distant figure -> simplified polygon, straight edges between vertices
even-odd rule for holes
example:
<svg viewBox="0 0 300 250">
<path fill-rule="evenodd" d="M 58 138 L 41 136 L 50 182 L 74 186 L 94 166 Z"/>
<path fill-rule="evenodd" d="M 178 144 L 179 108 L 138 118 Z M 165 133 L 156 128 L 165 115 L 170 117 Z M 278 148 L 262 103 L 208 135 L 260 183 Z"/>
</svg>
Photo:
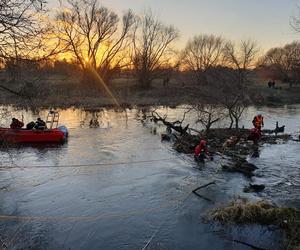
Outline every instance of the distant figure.
<svg viewBox="0 0 300 250">
<path fill-rule="evenodd" d="M 210 154 L 207 147 L 207 142 L 205 140 L 201 140 L 199 144 L 195 147 L 194 156 L 195 161 L 200 162 L 204 162 L 204 158 L 205 160 L 209 156 L 212 161 L 213 159 Z"/>
<path fill-rule="evenodd" d="M 259 113 L 259 114 L 255 116 L 252 122 L 253 126 L 261 132 L 261 128 L 264 127 L 264 119 L 262 115 L 262 114 Z"/>
<path fill-rule="evenodd" d="M 100 126 L 99 122 L 97 118 L 93 118 L 90 120 L 89 127 L 92 128 L 98 128 Z"/>
<path fill-rule="evenodd" d="M 270 80 L 268 83 L 268 87 L 271 88 L 272 86 L 272 82 Z"/>
<path fill-rule="evenodd" d="M 170 81 L 170 78 L 169 77 L 165 77 L 163 80 L 163 86 L 166 87 L 167 87 Z"/>
<path fill-rule="evenodd" d="M 39 130 L 43 130 L 46 129 L 46 123 L 40 118 L 38 118 L 36 122 L 35 121 L 35 125 L 34 128 Z"/>
<path fill-rule="evenodd" d="M 271 88 L 275 88 L 276 83 L 274 82 L 276 81 L 269 81 L 268 83 L 268 87 Z"/>
<path fill-rule="evenodd" d="M 33 121 L 31 122 L 30 122 L 26 125 L 26 129 L 29 130 L 33 129 L 35 126 L 35 122 Z"/>
<path fill-rule="evenodd" d="M 21 129 L 24 125 L 24 123 L 15 118 L 12 118 L 12 123 L 11 121 L 10 128 L 13 129 Z"/>
</svg>

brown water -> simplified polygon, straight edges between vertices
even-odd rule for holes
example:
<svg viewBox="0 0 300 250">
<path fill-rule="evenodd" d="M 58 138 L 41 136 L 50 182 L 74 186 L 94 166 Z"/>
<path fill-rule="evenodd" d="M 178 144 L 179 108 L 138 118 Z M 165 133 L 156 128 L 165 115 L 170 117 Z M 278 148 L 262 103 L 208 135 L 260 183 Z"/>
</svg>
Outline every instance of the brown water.
<svg viewBox="0 0 300 250">
<path fill-rule="evenodd" d="M 220 170 L 220 159 L 210 162 L 201 171 L 197 168 L 191 156 L 181 155 L 173 151 L 170 144 L 160 142 L 160 133 L 165 128 L 158 126 L 156 135 L 152 134 L 154 124 L 141 124 L 136 118 L 141 111 L 135 109 L 123 111 L 101 109 L 98 113 L 101 124 L 100 128 L 90 129 L 87 125 L 93 114 L 76 108 L 60 111 L 61 119 L 60 123 L 69 127 L 70 138 L 65 145 L 29 146 L 1 150 L 0 187 L 0 245 L 2 241 L 10 249 L 107 249 L 195 249 L 223 249 L 227 248 L 248 249 L 245 245 L 231 242 L 228 237 L 254 243 L 259 247 L 270 249 L 280 249 L 283 245 L 277 232 L 270 232 L 262 227 L 229 227 L 216 230 L 212 225 L 203 223 L 202 218 L 210 209 L 239 195 L 251 199 L 265 198 L 279 204 L 300 207 L 300 176 L 299 172 L 300 160 L 299 152 L 300 144 L 292 141 L 287 144 L 269 145 L 262 146 L 259 159 L 250 159 L 260 168 L 252 181 L 265 184 L 267 188 L 260 194 L 244 194 L 241 189 L 251 181 L 239 174 L 225 173 Z M 287 131 L 296 135 L 299 131 L 300 123 L 300 105 L 278 108 L 260 108 L 266 118 L 266 128 L 274 128 L 276 121 L 287 126 Z M 47 110 L 36 112 L 20 110 L 16 111 L 9 107 L 2 107 L 9 111 L 2 123 L 7 126 L 12 116 L 19 117 L 23 114 L 24 120 L 29 122 L 39 116 L 45 117 Z M 213 180 L 217 181 L 217 185 L 213 185 L 199 192 L 212 201 L 201 199 L 191 193 L 194 188 Z M 179 117 L 184 106 L 176 109 L 160 108 L 160 112 L 167 113 L 170 119 Z M 250 126 L 252 118 L 258 109 L 251 106 L 247 111 L 243 120 L 244 126 Z M 192 115 L 186 119 L 191 122 Z"/>
</svg>

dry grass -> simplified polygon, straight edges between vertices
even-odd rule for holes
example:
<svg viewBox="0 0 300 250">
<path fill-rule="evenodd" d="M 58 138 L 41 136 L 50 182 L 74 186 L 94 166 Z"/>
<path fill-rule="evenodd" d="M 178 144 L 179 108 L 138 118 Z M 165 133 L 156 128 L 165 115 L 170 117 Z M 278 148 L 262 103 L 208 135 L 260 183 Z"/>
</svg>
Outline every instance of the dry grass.
<svg viewBox="0 0 300 250">
<path fill-rule="evenodd" d="M 261 201 L 254 203 L 249 202 L 244 200 L 236 200 L 232 202 L 227 206 L 217 209 L 210 213 L 210 218 L 213 220 L 219 221 L 223 223 L 246 224 L 276 225 L 282 230 L 287 241 L 287 249 L 295 249 L 300 246 L 300 210 L 293 208 L 277 207 L 272 205 L 265 201 Z"/>
</svg>

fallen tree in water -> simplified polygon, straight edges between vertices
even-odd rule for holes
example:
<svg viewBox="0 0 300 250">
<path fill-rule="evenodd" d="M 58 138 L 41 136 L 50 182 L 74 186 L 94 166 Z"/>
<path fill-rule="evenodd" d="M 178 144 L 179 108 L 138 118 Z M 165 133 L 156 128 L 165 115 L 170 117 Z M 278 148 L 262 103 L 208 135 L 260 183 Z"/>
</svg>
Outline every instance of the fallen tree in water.
<svg viewBox="0 0 300 250">
<path fill-rule="evenodd" d="M 167 129 L 167 133 L 161 135 L 162 140 L 169 141 L 173 138 L 174 141 L 173 146 L 177 152 L 187 154 L 193 154 L 195 148 L 199 143 L 201 139 L 205 139 L 209 146 L 209 151 L 213 154 L 219 154 L 222 158 L 226 158 L 226 162 L 222 166 L 223 171 L 235 172 L 239 172 L 249 177 L 253 176 L 257 167 L 247 161 L 246 158 L 250 155 L 254 157 L 259 157 L 259 146 L 265 143 L 275 144 L 279 140 L 286 140 L 290 139 L 290 136 L 285 134 L 281 135 L 263 135 L 259 143 L 257 144 L 248 139 L 251 133 L 251 129 L 229 129 L 223 128 L 200 131 L 190 128 L 189 124 L 185 126 L 183 126 L 186 115 L 190 110 L 189 110 L 184 113 L 182 120 L 178 120 L 173 122 L 167 120 L 167 116 L 161 117 L 156 111 L 152 111 L 149 117 L 152 121 L 156 123 L 160 122 L 165 125 Z"/>
<path fill-rule="evenodd" d="M 286 249 L 297 249 L 300 245 L 300 210 L 293 208 L 278 207 L 271 204 L 265 201 L 261 201 L 254 203 L 239 199 L 232 202 L 228 205 L 224 207 L 216 209 L 209 214 L 209 219 L 223 223 L 229 223 L 242 225 L 245 224 L 257 224 L 269 226 L 270 225 L 278 226 L 282 231 L 287 241 Z"/>
<path fill-rule="evenodd" d="M 184 127 L 182 127 L 182 125 L 185 119 L 185 115 L 189 112 L 188 111 L 184 113 L 183 117 L 181 121 L 178 120 L 173 122 L 170 122 L 165 119 L 168 117 L 161 117 L 156 111 L 152 111 L 151 119 L 156 123 L 158 122 L 162 122 L 171 132 L 172 129 L 177 132 L 181 135 L 186 135 L 187 133 L 188 127 L 189 129 L 189 124 Z"/>
</svg>

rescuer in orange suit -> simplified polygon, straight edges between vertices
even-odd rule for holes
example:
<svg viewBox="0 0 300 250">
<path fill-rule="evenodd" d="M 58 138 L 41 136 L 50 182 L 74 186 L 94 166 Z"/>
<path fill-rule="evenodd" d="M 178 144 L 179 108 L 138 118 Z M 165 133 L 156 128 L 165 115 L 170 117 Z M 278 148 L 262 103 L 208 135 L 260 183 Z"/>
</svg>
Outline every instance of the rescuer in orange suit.
<svg viewBox="0 0 300 250">
<path fill-rule="evenodd" d="M 261 128 L 264 127 L 264 119 L 262 115 L 263 114 L 259 114 L 255 116 L 252 122 L 254 127 L 260 131 L 261 133 Z"/>
</svg>

